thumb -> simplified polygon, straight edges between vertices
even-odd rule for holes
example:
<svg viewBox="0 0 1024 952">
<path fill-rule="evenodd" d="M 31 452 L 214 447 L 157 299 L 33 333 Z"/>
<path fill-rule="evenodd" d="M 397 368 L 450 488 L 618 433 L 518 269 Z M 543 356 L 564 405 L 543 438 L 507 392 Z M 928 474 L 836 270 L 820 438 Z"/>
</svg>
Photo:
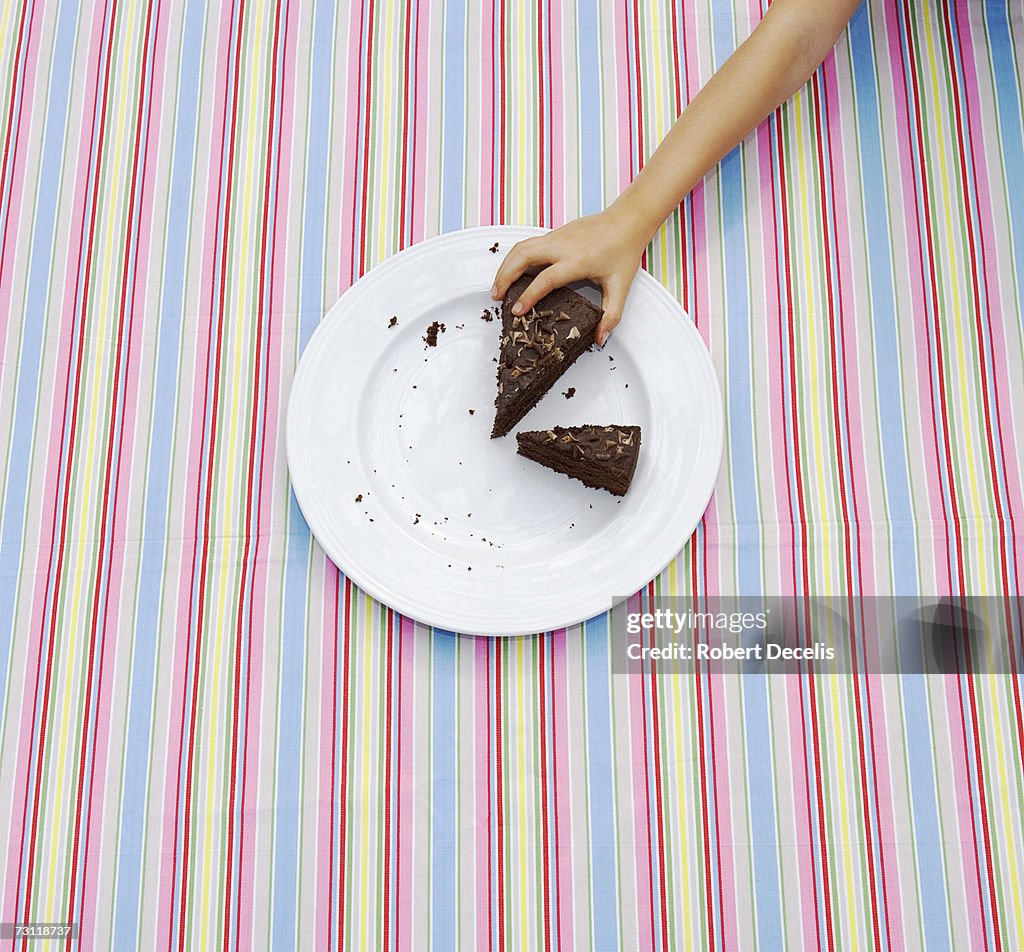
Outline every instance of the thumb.
<svg viewBox="0 0 1024 952">
<path fill-rule="evenodd" d="M 608 283 L 604 289 L 602 304 L 604 314 L 596 330 L 595 339 L 599 346 L 603 346 L 614 328 L 619 324 L 623 311 L 628 288 L 618 281 L 613 280 Z"/>
</svg>

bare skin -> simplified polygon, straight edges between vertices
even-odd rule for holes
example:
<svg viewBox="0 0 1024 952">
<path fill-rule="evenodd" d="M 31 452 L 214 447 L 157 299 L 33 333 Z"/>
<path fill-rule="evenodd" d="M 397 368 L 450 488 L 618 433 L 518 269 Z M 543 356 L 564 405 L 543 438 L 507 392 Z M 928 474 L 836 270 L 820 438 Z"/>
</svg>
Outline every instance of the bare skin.
<svg viewBox="0 0 1024 952">
<path fill-rule="evenodd" d="M 502 299 L 513 281 L 530 270 L 539 272 L 512 309 L 517 314 L 525 312 L 549 292 L 576 280 L 590 279 L 601 287 L 604 316 L 597 330 L 597 342 L 602 345 L 621 318 L 626 297 L 644 251 L 660 227 L 710 169 L 780 105 L 804 85 L 834 45 L 861 0 L 774 0 L 759 25 L 693 99 L 637 176 L 616 200 L 602 212 L 574 220 L 544 235 L 518 242 L 501 263 L 491 292 L 493 299 Z"/>
</svg>

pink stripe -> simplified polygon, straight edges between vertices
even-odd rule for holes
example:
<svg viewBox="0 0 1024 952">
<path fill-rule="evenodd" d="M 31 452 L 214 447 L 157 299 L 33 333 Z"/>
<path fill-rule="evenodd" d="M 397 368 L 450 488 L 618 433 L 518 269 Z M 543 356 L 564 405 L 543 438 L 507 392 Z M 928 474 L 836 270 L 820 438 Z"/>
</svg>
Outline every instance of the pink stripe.
<svg viewBox="0 0 1024 952">
<path fill-rule="evenodd" d="M 565 69 L 561 4 L 548 2 L 551 62 L 550 67 L 551 87 L 549 104 L 550 110 L 549 134 L 550 140 L 550 171 L 548 184 L 552 213 L 547 224 L 551 227 L 557 227 L 565 223 L 567 215 L 577 213 L 576 207 L 570 213 L 566 206 L 564 189 L 566 173 L 564 159 L 566 151 L 565 135 L 564 78 Z"/>
<path fill-rule="evenodd" d="M 567 688 L 568 676 L 566 652 L 567 632 L 563 630 L 552 635 L 552 731 L 553 761 L 557 778 L 554 795 L 557 812 L 557 827 L 552 830 L 558 858 L 556 873 L 557 897 L 557 949 L 564 952 L 574 949 L 574 898 L 572 838 L 573 819 L 570 782 L 573 778 L 569 755 L 569 730 Z"/>
<path fill-rule="evenodd" d="M 858 294 L 842 264 L 854 258 L 848 224 L 850 219 L 845 190 L 846 176 L 842 127 L 843 115 L 835 93 L 839 83 L 834 54 L 825 61 L 823 88 L 829 150 L 827 158 L 832 162 L 834 178 L 835 227 L 837 292 L 836 299 L 838 329 L 841 335 L 843 380 L 847 383 L 840 402 L 845 401 L 847 419 L 842 420 L 842 436 L 846 438 L 851 475 L 850 495 L 856 507 L 851 506 L 850 519 L 855 520 L 857 591 L 866 596 L 876 595 L 874 549 L 870 543 L 862 545 L 860 522 L 865 519 L 869 527 L 874 521 L 870 499 L 862 489 L 871 485 L 865 465 L 867 454 L 863 441 L 864 426 L 861 414 L 861 389 L 856 384 L 861 366 L 855 317 L 858 307 L 844 308 L 843 302 L 857 302 Z M 898 876 L 894 867 L 897 838 L 892 807 L 888 733 L 885 729 L 875 730 L 876 719 L 881 715 L 880 725 L 887 725 L 884 686 L 878 676 L 863 673 L 863 666 L 859 664 L 866 703 L 861 713 L 865 722 L 864 739 L 869 783 L 872 787 L 877 825 L 876 849 L 881 873 L 876 884 L 880 930 L 899 940 L 903 933 L 903 917 Z M 881 711 L 876 712 L 874 704 L 881 704 Z"/>
<path fill-rule="evenodd" d="M 488 950 L 490 938 L 490 932 L 488 895 L 491 888 L 490 847 L 491 830 L 490 821 L 490 771 L 494 758 L 489 756 L 488 705 L 489 663 L 489 642 L 487 638 L 481 637 L 476 639 L 474 664 L 475 682 L 475 757 L 476 771 L 475 814 L 475 880 L 477 891 L 475 899 L 476 915 L 476 950 Z"/>
<path fill-rule="evenodd" d="M 617 190 L 619 193 L 630 183 L 634 169 L 632 131 L 635 125 L 635 107 L 631 82 L 630 30 L 627 22 L 626 9 L 629 0 L 622 0 L 614 5 L 615 68 L 616 86 L 615 90 L 617 106 L 615 124 L 618 133 L 617 140 L 617 167 L 618 171 Z"/>
<path fill-rule="evenodd" d="M 107 655 L 117 658 L 119 638 L 130 630 L 130 618 L 122 622 L 120 618 L 122 584 L 126 573 L 124 567 L 124 527 L 118 525 L 130 503 L 131 479 L 122 477 L 131 460 L 145 455 L 135 450 L 139 386 L 138 336 L 142 318 L 137 312 L 139 295 L 143 297 L 148 286 L 152 230 L 146 225 L 153 220 L 154 189 L 147 187 L 151 156 L 159 152 L 162 110 L 153 108 L 165 79 L 166 47 L 163 35 L 162 8 L 158 3 L 153 12 L 150 76 L 142 128 L 146 145 L 139 158 L 138 209 L 134 224 L 137 231 L 136 246 L 129 266 L 134 273 L 130 278 L 126 336 L 123 360 L 126 364 L 123 397 L 123 412 L 118 439 L 116 470 L 111 474 L 115 492 L 110 518 L 110 550 L 108 574 L 101 616 L 101 652 L 98 661 L 98 705 L 96 713 L 95 741 L 88 799 L 84 807 L 86 823 L 81 855 L 83 867 L 79 911 L 84 950 L 85 937 L 94 935 L 99 879 L 98 857 L 89 865 L 92 819 L 96 815 L 102 823 L 111 717 L 111 689 L 104 690 L 103 670 Z M 130 602 L 125 608 L 130 615 Z"/>
<path fill-rule="evenodd" d="M 187 749 L 182 751 L 179 776 L 179 740 L 187 747 L 188 737 L 185 731 L 186 699 L 190 683 L 192 644 L 191 628 L 192 574 L 199 562 L 188 555 L 186 542 L 180 566 L 175 652 L 173 662 L 173 692 L 170 697 L 170 717 L 167 752 L 163 759 L 167 766 L 164 782 L 160 884 L 156 934 L 161 939 L 172 934 L 172 916 L 176 915 L 177 885 L 186 856 L 175 856 L 180 846 L 175 816 L 183 823 L 185 790 L 179 800 L 179 786 L 187 775 Z M 224 156 L 225 112 L 228 107 L 229 87 L 228 68 L 233 31 L 231 27 L 232 7 L 226 4 L 222 9 L 216 71 L 216 89 L 224 91 L 224 99 L 214 108 L 210 142 L 220 144 L 211 149 L 207 166 L 206 229 L 203 240 L 202 267 L 196 320 L 192 423 L 184 486 L 199 487 L 200 467 L 203 459 L 205 414 L 199 408 L 207 389 L 212 342 L 211 328 L 212 318 L 209 295 L 214 289 L 213 263 L 219 255 L 217 237 L 220 218 L 221 163 Z M 199 503 L 198 492 L 185 492 L 181 531 L 183 540 L 194 539 L 197 549 L 201 530 L 197 513 Z M 198 358 L 202 340 L 207 340 L 205 360 Z"/>
<path fill-rule="evenodd" d="M 313 919 L 320 935 L 329 937 L 329 948 L 334 948 L 334 937 L 337 921 L 333 906 L 334 895 L 337 891 L 339 809 L 341 762 L 344 751 L 341 747 L 342 695 L 342 646 L 345 620 L 344 605 L 344 581 L 333 564 L 325 560 L 324 569 L 323 637 L 319 664 L 321 673 L 320 685 L 319 756 L 317 817 L 315 832 L 316 854 L 316 896 Z M 337 604 L 337 622 L 334 612 Z"/>
<path fill-rule="evenodd" d="M 356 273 L 358 253 L 354 233 L 357 228 L 359 165 L 358 151 L 361 126 L 361 93 L 366 80 L 361 64 L 361 44 L 365 28 L 363 3 L 351 3 L 349 10 L 347 64 L 353 64 L 350 80 L 346 84 L 348 94 L 345 103 L 345 130 L 343 159 L 344 181 L 348 185 L 343 191 L 343 212 L 340 219 L 339 250 L 339 284 L 336 290 L 337 297 L 351 284 Z"/>
<path fill-rule="evenodd" d="M 795 565 L 795 534 L 789 490 L 790 478 L 787 468 L 786 438 L 787 432 L 785 387 L 781 356 L 784 352 L 782 303 L 783 289 L 780 284 L 778 253 L 782 223 L 777 214 L 774 201 L 775 173 L 772 151 L 772 124 L 762 124 L 756 133 L 761 189 L 761 213 L 765 253 L 763 281 L 765 289 L 765 334 L 770 366 L 781 370 L 772 377 L 776 394 L 765 410 L 771 413 L 773 489 L 774 498 L 770 505 L 771 511 L 779 512 L 776 569 L 779 573 L 776 582 L 779 595 L 793 595 L 796 590 L 796 578 L 783 567 Z M 817 947 L 818 929 L 816 913 L 815 866 L 810 839 L 809 795 L 805 784 L 806 751 L 796 733 L 803 718 L 802 679 L 787 679 L 788 759 L 792 769 L 787 772 L 791 778 L 793 827 L 797 843 L 790 859 L 795 863 L 802 889 L 798 900 L 803 941 L 807 948 Z"/>
<path fill-rule="evenodd" d="M 260 541 L 263 535 L 263 511 L 270 511 L 270 524 L 275 524 L 273 471 L 277 448 L 278 420 L 269 415 L 282 406 L 280 390 L 282 335 L 275 332 L 274 323 L 286 295 L 285 268 L 279 265 L 278 255 L 287 260 L 290 189 L 286 188 L 281 201 L 280 182 L 289 183 L 294 125 L 294 50 L 289 48 L 289 38 L 294 35 L 297 5 L 288 3 L 281 27 L 281 92 L 276 103 L 280 112 L 279 141 L 274 150 L 279 164 L 272 190 L 273 228 L 270 238 L 270 259 L 268 268 L 270 295 L 264 320 L 268 325 L 265 356 L 266 394 L 258 427 L 264 434 L 264 446 L 259 460 L 255 527 L 248 640 L 251 652 L 248 683 L 244 688 L 247 702 L 240 801 L 239 846 L 238 947 L 247 949 L 252 945 L 255 850 L 251 848 L 256 825 L 247 822 L 255 813 L 249 801 L 260 792 L 249 786 L 248 778 L 260 778 L 263 669 L 268 559 L 260 551 Z"/>
<path fill-rule="evenodd" d="M 430 67 L 431 28 L 429 3 L 416 2 L 414 74 L 411 78 L 414 123 L 411 134 L 413 139 L 411 230 L 411 236 L 414 243 L 422 240 L 426 236 L 425 228 L 428 188 L 426 182 L 428 163 L 436 137 L 436 130 L 432 129 L 430 122 L 430 98 L 428 92 L 431 88 L 432 77 Z M 431 232 L 436 224 L 431 221 Z"/>
<path fill-rule="evenodd" d="M 39 57 L 40 31 L 35 28 L 36 4 L 34 1 L 25 20 L 24 49 L 24 66 L 21 72 L 22 80 L 13 105 L 17 117 L 14 121 L 9 142 L 9 165 L 6 171 L 9 184 L 7 190 L 8 202 L 3 222 L 2 243 L 0 250 L 0 353 L 9 354 L 8 334 L 12 312 L 10 304 L 13 282 L 10 278 L 8 263 L 28 256 L 28 248 L 19 255 L 19 238 L 28 245 L 31 239 L 32 229 L 19 227 L 22 198 L 27 186 L 25 161 L 19 162 L 23 152 L 20 148 L 22 127 L 32 130 L 33 108 L 38 97 L 33 94 Z M 0 100 L 5 106 L 9 101 L 9 90 L 5 90 Z M 0 150 L 7 130 L 0 125 Z M 12 52 L 17 37 L 12 37 Z"/>
<path fill-rule="evenodd" d="M 926 301 L 923 266 L 917 255 L 924 255 L 923 239 L 918 225 L 917 190 L 909 137 L 899 137 L 898 142 L 904 213 L 910 232 L 908 242 L 916 238 L 916 245 L 908 260 L 913 300 Z M 936 424 L 931 388 L 931 374 L 927 328 L 918 326 L 916 340 L 919 405 L 927 409 L 932 425 L 923 427 L 925 457 L 938 461 L 940 452 L 936 442 Z M 905 75 L 901 52 L 902 47 L 897 10 L 886 7 L 886 30 L 893 69 L 893 90 L 899 128 L 910 129 L 909 104 L 904 86 L 911 78 Z M 954 770 L 954 787 L 958 803 L 957 820 L 960 840 L 965 851 L 977 853 L 978 846 L 973 825 L 973 811 L 967 793 L 967 753 L 960 729 L 951 723 L 951 745 L 955 734 L 959 734 L 963 756 L 952 758 L 951 763 L 962 763 L 962 769 Z M 960 908 L 967 917 L 972 946 L 981 947 L 985 944 L 985 927 L 980 906 L 974 899 L 982 894 L 975 862 L 962 863 L 966 900 Z M 924 471 L 932 520 L 939 526 L 947 522 L 942 502 L 943 493 L 938 481 L 937 466 L 925 466 Z M 937 571 L 948 564 L 949 556 L 944 534 L 937 533 L 934 545 Z M 937 575 L 932 585 L 938 594 L 948 594 L 953 583 L 949 574 L 944 580 Z M 951 718 L 959 716 L 959 704 L 949 706 Z M 953 700 L 955 687 L 947 683 L 947 696 Z"/>
<path fill-rule="evenodd" d="M 1009 300 L 1009 294 L 1004 296 L 996 254 L 992 253 L 999 241 L 992 213 L 993 200 L 985 157 L 999 154 L 1001 146 L 997 139 L 990 143 L 985 141 L 985 126 L 979 119 L 987 112 L 980 99 L 973 34 L 967 9 L 957 9 L 955 13 L 957 39 L 960 45 L 966 103 L 965 113 L 966 141 L 973 181 L 977 192 L 975 204 L 978 216 L 979 244 L 978 249 L 984 286 L 983 309 L 993 368 L 991 384 L 994 398 L 990 404 L 995 424 L 994 441 L 1003 478 L 999 482 L 1007 497 L 1004 514 L 1009 522 L 1010 553 L 1008 569 L 1020 589 L 1024 561 L 1017 556 L 1017 537 L 1014 514 L 1024 506 L 1024 480 L 1018 464 L 1024 449 L 1018 447 L 1016 429 L 1011 425 L 1003 427 L 1000 394 L 1012 393 L 1011 376 L 1006 363 L 1007 344 L 1005 323 L 1000 320 L 992 321 L 992 302 Z M 967 29 L 962 29 L 961 24 L 965 16 L 969 18 Z M 976 140 L 983 144 L 976 150 Z"/>
<path fill-rule="evenodd" d="M 938 464 L 942 454 L 938 444 L 931 381 L 927 317 L 922 311 L 921 303 L 929 300 L 930 292 L 926 290 L 926 277 L 923 270 L 926 251 L 918 220 L 919 207 L 911 135 L 903 135 L 894 140 L 898 156 L 904 219 L 907 225 L 905 239 L 908 253 L 907 268 L 910 285 L 910 299 L 915 305 L 904 310 L 915 318 L 915 351 L 917 362 L 918 407 L 922 413 L 921 458 L 933 461 L 937 464 L 917 467 L 926 484 L 929 516 L 934 525 L 945 525 L 947 521 L 943 504 L 943 490 L 939 483 Z M 915 120 L 911 117 L 907 88 L 912 78 L 904 72 L 898 9 L 886 5 L 885 14 L 888 58 L 892 64 L 892 96 L 898 129 L 910 130 Z M 942 533 L 935 533 L 934 555 L 937 572 L 948 564 L 949 552 Z M 935 584 L 940 588 L 950 584 L 952 579 L 936 577 Z M 919 457 L 911 444 L 911 459 Z"/>
<path fill-rule="evenodd" d="M 415 622 L 401 616 L 399 626 L 399 648 L 395 676 L 399 679 L 397 720 L 398 734 L 396 769 L 398 780 L 395 876 L 396 880 L 396 952 L 411 952 L 418 945 L 419 937 L 413 935 L 413 892 L 415 856 L 414 802 L 418 792 L 414 770 L 413 751 L 416 727 L 414 666 L 416 634 Z"/>
<path fill-rule="evenodd" d="M 481 24 L 476 46 L 479 51 L 479 71 L 480 93 L 479 99 L 480 139 L 477 155 L 480 163 L 480 188 L 478 217 L 476 221 L 470 220 L 465 222 L 466 226 L 495 223 L 496 189 L 500 186 L 496 181 L 495 170 L 498 166 L 497 118 L 499 105 L 496 99 L 496 75 L 501 66 L 495 55 L 497 41 L 495 32 L 496 24 L 494 5 L 500 0 L 485 0 L 480 4 Z M 467 71 L 466 82 L 469 89 L 470 78 Z"/>
<path fill-rule="evenodd" d="M 651 737 L 649 726 L 645 734 L 646 715 L 649 711 L 649 698 L 644 698 L 646 676 L 633 675 L 626 679 L 629 708 L 630 736 L 630 752 L 632 776 L 632 811 L 636 884 L 636 947 L 640 949 L 653 949 L 654 942 L 651 918 L 652 903 L 651 858 L 657 851 L 656 830 L 651 829 L 650 816 L 655 797 L 653 778 L 648 778 L 648 760 Z M 636 595 L 629 599 L 629 611 L 640 611 L 640 600 Z M 629 922 L 623 922 L 623 931 L 629 947 Z"/>
<path fill-rule="evenodd" d="M 12 814 L 15 818 L 8 841 L 4 898 L 5 920 L 20 921 L 18 875 L 26 873 L 28 857 L 22 854 L 27 851 L 31 821 L 31 806 L 28 802 L 30 784 L 35 777 L 36 739 L 35 721 L 42 708 L 42 686 L 46 663 L 45 646 L 48 641 L 48 591 L 55 551 L 47 536 L 59 531 L 55 509 L 64 456 L 60 438 L 68 424 L 68 416 L 58 420 L 62 401 L 55 396 L 51 406 L 49 450 L 43 480 L 44 491 L 41 496 L 34 592 L 28 634 L 26 684 L 35 679 L 37 666 L 41 662 L 39 692 L 23 693 L 16 763 Z M 77 259 L 80 251 L 84 259 L 85 220 L 89 212 L 91 183 L 90 164 L 96 147 L 99 75 L 103 60 L 104 9 L 96 7 L 89 47 L 85 100 L 93 99 L 88 113 L 83 109 L 77 138 L 79 156 L 71 204 L 75 211 L 68 234 L 78 236 L 77 242 L 69 241 L 67 247 L 60 339 L 53 381 L 55 395 L 64 386 L 63 402 L 70 401 L 69 365 L 75 354 L 70 343 L 76 335 L 78 282 Z M 76 140 L 69 134 L 68 143 Z M 30 542 L 26 529 L 26 546 Z"/>
</svg>

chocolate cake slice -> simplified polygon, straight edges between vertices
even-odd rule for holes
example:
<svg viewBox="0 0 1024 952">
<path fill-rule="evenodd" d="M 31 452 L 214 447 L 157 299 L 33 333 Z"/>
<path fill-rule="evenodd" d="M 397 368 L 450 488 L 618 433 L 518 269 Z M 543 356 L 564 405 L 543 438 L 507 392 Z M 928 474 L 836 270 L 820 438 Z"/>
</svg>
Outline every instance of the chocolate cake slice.
<svg viewBox="0 0 1024 952">
<path fill-rule="evenodd" d="M 606 489 L 614 495 L 623 496 L 628 489 L 637 465 L 641 441 L 641 429 L 637 426 L 606 426 L 585 425 L 569 427 L 557 426 L 549 430 L 518 432 L 516 436 L 518 454 L 580 481 L 589 487 Z"/>
<path fill-rule="evenodd" d="M 545 297 L 528 313 L 520 316 L 512 315 L 512 307 L 533 278 L 525 275 L 510 287 L 502 303 L 502 333 L 497 375 L 496 412 L 491 437 L 504 436 L 529 412 L 565 371 L 594 342 L 596 329 L 603 312 L 584 297 L 567 288 L 558 289 Z"/>
</svg>

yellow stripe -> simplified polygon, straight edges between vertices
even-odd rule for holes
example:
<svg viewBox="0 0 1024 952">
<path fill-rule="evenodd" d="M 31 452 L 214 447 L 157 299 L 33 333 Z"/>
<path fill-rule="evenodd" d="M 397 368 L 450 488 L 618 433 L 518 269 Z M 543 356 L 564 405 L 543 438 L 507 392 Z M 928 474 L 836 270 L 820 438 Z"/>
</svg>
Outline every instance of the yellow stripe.
<svg viewBox="0 0 1024 952">
<path fill-rule="evenodd" d="M 118 200 L 124 195 L 123 173 L 130 164 L 123 160 L 128 96 L 133 85 L 123 80 L 134 73 L 133 48 L 125 43 L 126 68 L 117 72 L 120 83 L 117 110 L 111 112 L 105 179 L 101 180 L 97 212 L 106 227 L 98 228 L 92 267 L 98 272 L 93 306 L 84 301 L 92 327 L 80 344 L 84 352 L 83 369 L 92 387 L 84 393 L 79 410 L 79 420 L 90 424 L 80 432 L 85 452 L 76 457 L 73 480 L 81 474 L 82 484 L 68 504 L 72 512 L 67 546 L 68 560 L 66 571 L 72 580 L 70 605 L 63 609 L 65 640 L 58 676 L 52 690 L 57 693 L 64 684 L 57 755 L 48 776 L 48 802 L 61 805 L 50 814 L 54 829 L 72 824 L 73 797 L 65 792 L 66 785 L 77 781 L 79 763 L 77 753 L 68 754 L 72 715 L 76 718 L 75 738 L 85 726 L 77 721 L 79 704 L 84 715 L 85 697 L 78 691 L 86 660 L 89 624 L 88 604 L 83 604 L 83 584 L 96 581 L 90 564 L 96 551 L 87 541 L 93 539 L 96 506 L 102 504 L 103 461 L 97 462 L 103 437 L 97 431 L 109 421 L 107 403 L 99 396 L 106 387 L 105 364 L 112 362 L 112 354 L 104 354 L 103 342 L 109 341 L 111 315 L 116 310 L 111 300 L 112 271 L 120 266 L 120 227 L 115 235 L 115 226 L 123 227 Z M 68 855 L 62 836 L 51 836 L 45 906 L 48 915 L 58 915 L 57 896 L 58 877 L 69 873 L 65 859 Z M 130 4 L 122 37 L 134 38 L 137 5 Z"/>
</svg>

